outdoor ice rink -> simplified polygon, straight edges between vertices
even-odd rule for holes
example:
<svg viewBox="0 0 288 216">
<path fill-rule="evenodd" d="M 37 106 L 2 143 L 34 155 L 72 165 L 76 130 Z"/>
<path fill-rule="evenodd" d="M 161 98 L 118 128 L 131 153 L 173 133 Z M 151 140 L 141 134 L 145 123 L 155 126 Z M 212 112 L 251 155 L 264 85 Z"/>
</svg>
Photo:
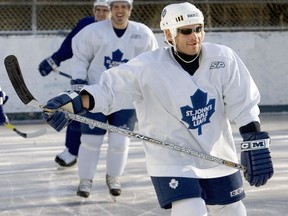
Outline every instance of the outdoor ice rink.
<svg viewBox="0 0 288 216">
<path fill-rule="evenodd" d="M 10 122 L 23 132 L 32 132 L 41 128 L 47 128 L 47 133 L 41 137 L 26 139 L 21 137 L 4 126 L 0 126 L 0 216 L 89 216 L 170 216 L 170 211 L 160 209 L 149 177 L 146 172 L 144 154 L 141 143 L 135 140 L 131 142 L 128 161 L 124 174 L 121 180 L 123 192 L 115 204 L 109 195 L 105 182 L 105 157 L 107 145 L 104 143 L 93 186 L 93 192 L 87 200 L 76 196 L 76 190 L 78 185 L 77 166 L 64 170 L 57 170 L 54 161 L 55 155 L 63 150 L 64 146 L 65 132 L 57 133 L 45 123 L 16 123 Z M 265 114 L 261 115 L 262 129 L 269 132 L 272 140 L 271 149 L 275 171 L 273 178 L 264 186 L 259 188 L 251 187 L 245 182 L 246 198 L 244 200 L 249 216 L 288 216 L 288 114 Z M 233 125 L 236 143 L 241 141 L 237 128 Z"/>
</svg>

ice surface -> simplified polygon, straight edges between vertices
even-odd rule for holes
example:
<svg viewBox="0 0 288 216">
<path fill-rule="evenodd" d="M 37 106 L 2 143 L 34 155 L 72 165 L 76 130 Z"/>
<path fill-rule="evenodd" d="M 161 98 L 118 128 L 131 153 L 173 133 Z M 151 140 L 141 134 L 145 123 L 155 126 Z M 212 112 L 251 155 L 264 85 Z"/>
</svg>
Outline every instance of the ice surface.
<svg viewBox="0 0 288 216">
<path fill-rule="evenodd" d="M 17 129 L 25 132 L 34 131 L 40 128 L 47 128 L 48 133 L 40 137 L 27 139 L 21 137 L 4 126 L 0 126 L 0 216 L 87 216 L 91 215 L 104 216 L 170 216 L 170 210 L 162 210 L 159 206 L 151 183 L 145 167 L 144 153 L 140 142 L 133 139 L 130 146 L 128 162 L 121 180 L 123 192 L 121 197 L 117 198 L 117 202 L 112 201 L 105 183 L 105 156 L 108 144 L 104 144 L 94 181 L 92 195 L 87 199 L 81 198 L 75 195 L 78 184 L 77 166 L 63 170 L 58 170 L 54 162 L 55 155 L 62 151 L 64 147 L 65 132 L 58 133 L 45 124 L 31 123 L 29 124 L 16 124 Z M 246 198 L 244 200 L 249 216 L 283 216 L 288 215 L 288 142 L 288 114 L 265 114 L 261 116 L 262 129 L 268 131 L 272 139 L 271 149 L 275 170 L 273 178 L 263 187 L 258 188 L 252 187 L 245 183 Z M 241 141 L 237 128 L 233 125 L 236 143 Z"/>
</svg>

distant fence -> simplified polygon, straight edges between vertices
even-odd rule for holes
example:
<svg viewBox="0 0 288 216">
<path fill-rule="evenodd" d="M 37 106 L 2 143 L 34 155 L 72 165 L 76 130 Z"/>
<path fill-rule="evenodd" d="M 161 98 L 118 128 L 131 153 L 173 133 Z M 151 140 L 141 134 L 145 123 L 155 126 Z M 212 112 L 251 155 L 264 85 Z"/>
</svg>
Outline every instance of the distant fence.
<svg viewBox="0 0 288 216">
<path fill-rule="evenodd" d="M 88 15 L 92 15 L 92 6 L 94 1 L 76 0 L 0 0 L 0 35 L 27 34 L 65 34 L 69 32 L 81 18 Z M 271 1 L 259 0 L 196 0 L 194 1 L 189 1 L 201 9 L 205 17 L 205 24 L 206 31 L 260 31 L 267 30 L 288 31 L 288 1 L 280 0 L 269 0 Z M 134 0 L 133 9 L 131 20 L 142 22 L 149 26 L 155 32 L 159 31 L 160 14 L 163 8 L 167 5 L 171 3 L 183 2 L 183 0 L 173 1 L 168 0 L 164 1 L 146 0 Z"/>
</svg>

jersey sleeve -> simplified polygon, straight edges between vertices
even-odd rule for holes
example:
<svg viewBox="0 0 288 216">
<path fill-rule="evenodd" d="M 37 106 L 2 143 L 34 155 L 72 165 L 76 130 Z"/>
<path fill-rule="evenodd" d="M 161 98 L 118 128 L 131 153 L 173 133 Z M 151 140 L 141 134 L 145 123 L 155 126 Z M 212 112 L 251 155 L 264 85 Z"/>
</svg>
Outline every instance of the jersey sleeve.
<svg viewBox="0 0 288 216">
<path fill-rule="evenodd" d="M 153 32 L 149 29 L 150 31 L 150 40 L 148 45 L 148 49 L 146 50 L 154 50 L 158 48 L 159 48 L 159 46 L 155 36 Z"/>
<path fill-rule="evenodd" d="M 135 71 L 140 70 L 139 67 L 135 67 L 135 65 L 139 65 L 141 64 L 133 59 L 127 63 L 110 69 L 103 72 L 101 79 L 99 84 L 89 85 L 83 87 L 82 91 L 86 91 L 93 96 L 96 105 L 92 108 L 91 112 L 101 112 L 106 115 L 108 115 L 119 110 L 124 109 L 134 109 L 134 102 L 142 100 L 142 96 L 141 91 L 139 85 L 137 73 Z"/>
<path fill-rule="evenodd" d="M 253 121 L 260 122 L 259 115 L 260 111 L 258 105 L 260 101 L 260 94 L 258 89 L 246 66 L 240 58 L 235 52 L 231 51 L 232 53 L 232 58 L 229 60 L 230 64 L 228 65 L 230 73 L 226 78 L 223 88 L 224 101 L 225 105 L 225 110 L 229 119 L 235 122 L 239 128 L 243 126 L 248 124 Z"/>
<path fill-rule="evenodd" d="M 70 68 L 71 68 L 72 79 L 74 80 L 78 79 L 85 80 L 87 79 L 87 73 L 90 63 L 92 60 L 94 56 L 93 50 L 98 47 L 95 45 L 97 42 L 97 38 L 94 37 L 92 33 L 93 30 L 90 25 L 85 28 L 76 35 L 74 37 L 72 40 L 72 46 L 73 56 L 71 60 Z M 93 46 L 90 45 L 93 44 Z"/>
<path fill-rule="evenodd" d="M 81 30 L 88 25 L 95 22 L 94 17 L 90 16 L 86 17 L 85 17 L 79 21 L 75 27 L 72 30 L 66 37 L 62 43 L 60 47 L 52 56 L 53 59 L 57 59 L 60 62 L 64 61 L 68 59 L 72 58 L 73 53 L 72 50 L 72 38 Z"/>
<path fill-rule="evenodd" d="M 154 50 L 158 48 L 159 48 L 159 47 L 158 43 L 154 34 L 151 30 L 151 29 L 146 26 L 143 28 L 146 30 L 144 30 L 146 33 L 148 37 L 147 43 L 146 46 L 147 44 L 145 51 L 149 51 Z"/>
</svg>

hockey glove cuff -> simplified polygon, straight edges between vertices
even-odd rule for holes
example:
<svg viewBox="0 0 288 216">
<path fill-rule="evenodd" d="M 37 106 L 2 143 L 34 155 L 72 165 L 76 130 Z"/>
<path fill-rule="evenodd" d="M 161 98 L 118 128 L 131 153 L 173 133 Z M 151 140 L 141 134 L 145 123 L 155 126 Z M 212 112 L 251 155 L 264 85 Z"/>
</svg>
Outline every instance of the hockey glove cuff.
<svg viewBox="0 0 288 216">
<path fill-rule="evenodd" d="M 71 80 L 71 83 L 70 81 L 72 91 L 74 91 L 78 93 L 79 93 L 82 88 L 89 83 L 85 80 L 79 79 L 75 79 L 77 80 Z"/>
<path fill-rule="evenodd" d="M 71 113 L 80 114 L 85 113 L 86 110 L 84 108 L 82 104 L 82 100 L 80 95 L 77 93 L 73 91 L 66 91 L 49 100 L 45 106 L 44 105 L 44 109 L 46 109 L 46 111 L 55 111 L 61 108 L 62 109 L 67 111 Z"/>
<path fill-rule="evenodd" d="M 60 63 L 61 62 L 56 59 L 51 58 L 53 57 L 49 57 L 45 59 L 40 63 L 40 64 L 38 68 L 39 71 L 42 76 L 47 76 L 50 72 L 58 67 L 59 67 Z"/>
<path fill-rule="evenodd" d="M 266 184 L 268 180 L 272 177 L 274 172 L 273 167 L 272 161 L 269 148 L 270 142 L 270 138 L 267 132 L 254 132 L 250 133 L 242 134 L 243 141 L 241 144 L 241 163 L 248 169 L 244 172 L 244 176 L 251 186 L 255 186 L 258 187 Z"/>
<path fill-rule="evenodd" d="M 81 97 L 78 93 L 72 91 L 68 91 L 60 94 L 60 95 L 49 100 L 45 106 L 43 108 L 44 110 L 43 115 L 43 119 L 51 126 L 57 131 L 61 131 L 70 121 L 66 115 L 60 109 L 67 111 L 71 113 L 79 114 L 83 114 L 87 111 L 83 107 Z"/>
</svg>

